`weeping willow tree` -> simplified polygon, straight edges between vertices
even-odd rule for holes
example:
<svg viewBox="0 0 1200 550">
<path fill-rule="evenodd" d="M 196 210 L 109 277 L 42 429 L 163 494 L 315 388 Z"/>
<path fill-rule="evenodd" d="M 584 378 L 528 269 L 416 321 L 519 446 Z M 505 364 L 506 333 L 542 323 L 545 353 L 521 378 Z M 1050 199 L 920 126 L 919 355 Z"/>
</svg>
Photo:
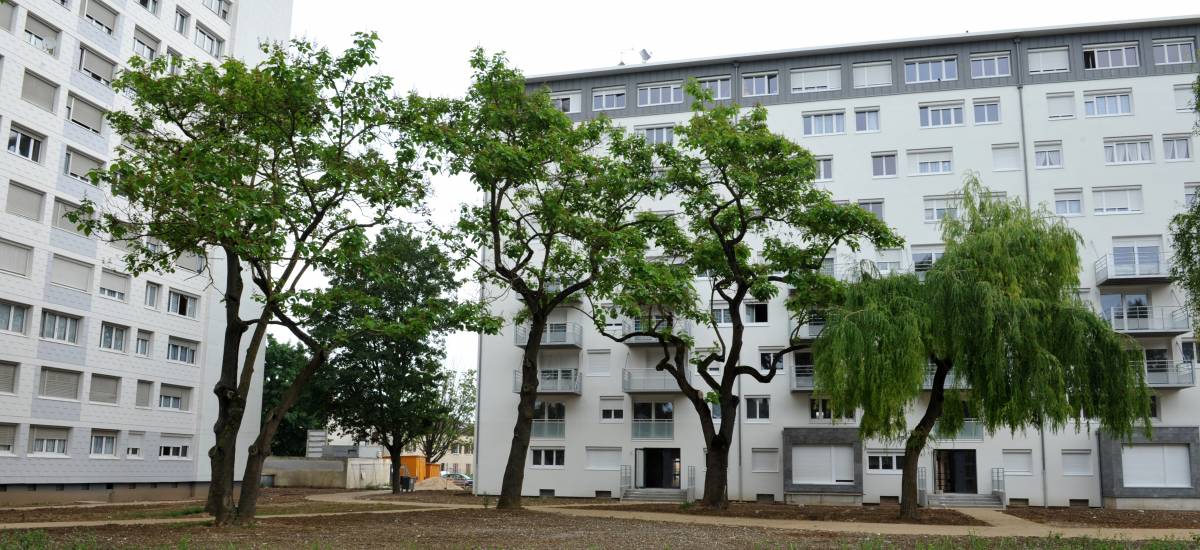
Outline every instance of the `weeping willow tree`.
<svg viewBox="0 0 1200 550">
<path fill-rule="evenodd" d="M 1078 430 L 1087 418 L 1099 420 L 1111 437 L 1129 437 L 1139 421 L 1149 431 L 1149 396 L 1132 341 L 1114 331 L 1075 297 L 1080 262 L 1078 234 L 1049 213 L 992 197 L 974 175 L 968 175 L 957 216 L 943 221 L 944 255 L 922 278 L 914 274 L 867 278 L 847 289 L 843 301 L 829 312 L 828 325 L 814 346 L 816 392 L 829 395 L 836 415 L 861 410 L 861 438 L 906 439 L 900 517 L 912 519 L 917 516 L 917 464 L 936 424 L 939 434 L 955 434 L 964 426 L 964 411 L 969 410 L 991 435 L 1001 428 L 1016 430 L 1030 427 L 1055 431 L 1072 422 Z M 933 372 L 927 408 L 915 426 L 910 426 L 905 411 L 921 397 L 928 370 Z"/>
</svg>

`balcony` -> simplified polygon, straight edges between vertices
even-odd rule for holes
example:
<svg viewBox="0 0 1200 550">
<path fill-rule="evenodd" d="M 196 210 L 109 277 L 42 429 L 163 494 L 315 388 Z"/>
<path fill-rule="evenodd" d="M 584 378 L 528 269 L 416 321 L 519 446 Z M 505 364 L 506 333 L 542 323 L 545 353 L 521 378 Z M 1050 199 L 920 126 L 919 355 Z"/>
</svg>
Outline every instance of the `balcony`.
<svg viewBox="0 0 1200 550">
<path fill-rule="evenodd" d="M 649 319 L 636 319 L 632 321 L 627 321 L 621 324 L 621 335 L 642 331 L 644 325 L 648 328 L 653 328 Z M 656 346 L 660 344 L 659 339 L 652 336 L 633 336 L 623 342 L 629 346 Z M 674 333 L 678 335 L 692 335 L 691 322 L 684 320 L 674 327 L 673 326 Z"/>
<path fill-rule="evenodd" d="M 673 439 L 673 419 L 634 419 L 632 422 L 632 439 Z"/>
<path fill-rule="evenodd" d="M 565 439 L 565 420 L 534 419 L 532 426 L 531 437 L 542 439 Z"/>
<path fill-rule="evenodd" d="M 1147 360 L 1134 362 L 1135 364 L 1144 365 L 1145 371 L 1145 378 L 1147 386 L 1155 388 L 1187 388 L 1195 385 L 1195 375 L 1193 362 L 1175 362 L 1168 360 Z"/>
<path fill-rule="evenodd" d="M 986 431 L 982 422 L 975 420 L 965 420 L 960 431 L 950 437 L 940 433 L 940 424 L 935 424 L 933 432 L 933 436 L 938 439 L 962 441 L 982 441 Z"/>
<path fill-rule="evenodd" d="M 577 323 L 561 322 L 559 323 L 547 323 L 546 328 L 540 339 L 540 345 L 544 348 L 582 348 L 582 327 Z M 525 325 L 515 326 L 515 344 L 519 347 L 527 347 L 529 339 L 529 326 Z"/>
<path fill-rule="evenodd" d="M 813 318 L 807 323 L 799 327 L 799 331 L 795 332 L 797 319 L 793 317 L 789 316 L 787 325 L 789 338 L 794 332 L 799 341 L 806 342 L 810 342 L 818 338 L 826 325 L 824 317 L 820 316 Z"/>
<path fill-rule="evenodd" d="M 947 374 L 943 387 L 944 389 L 961 388 L 966 388 L 967 386 L 963 381 L 960 385 L 960 381 L 955 373 L 952 371 Z M 927 369 L 923 384 L 923 389 L 928 390 L 932 390 L 936 367 L 931 365 Z"/>
<path fill-rule="evenodd" d="M 814 369 L 813 365 L 794 365 L 791 370 L 791 391 L 812 391 L 814 387 Z"/>
<path fill-rule="evenodd" d="M 1096 286 L 1138 284 L 1166 284 L 1170 282 L 1169 273 L 1169 259 L 1159 251 L 1142 249 L 1135 251 L 1123 251 L 1103 256 L 1094 263 Z"/>
<path fill-rule="evenodd" d="M 1185 309 L 1181 307 L 1126 306 L 1106 309 L 1100 313 L 1115 331 L 1133 336 L 1160 337 L 1172 337 L 1184 334 L 1191 330 L 1189 317 Z"/>
<path fill-rule="evenodd" d="M 580 395 L 582 391 L 582 377 L 580 371 L 574 367 L 566 369 L 547 369 L 539 370 L 539 379 L 537 394 L 569 394 Z M 518 369 L 513 371 L 513 393 L 519 393 L 521 388 L 521 371 Z"/>
<path fill-rule="evenodd" d="M 677 382 L 673 376 L 665 370 L 661 371 L 653 368 L 625 368 L 622 372 L 622 387 L 625 393 L 676 393 L 681 391 Z M 685 370 L 685 379 L 690 380 L 690 371 Z"/>
</svg>

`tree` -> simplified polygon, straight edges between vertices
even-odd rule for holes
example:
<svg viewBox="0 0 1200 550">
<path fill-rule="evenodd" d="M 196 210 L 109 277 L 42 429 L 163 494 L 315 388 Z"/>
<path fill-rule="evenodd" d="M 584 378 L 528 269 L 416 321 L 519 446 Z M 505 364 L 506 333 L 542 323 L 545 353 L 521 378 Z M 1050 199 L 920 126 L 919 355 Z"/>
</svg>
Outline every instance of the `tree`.
<svg viewBox="0 0 1200 550">
<path fill-rule="evenodd" d="M 309 429 L 321 429 L 328 425 L 330 417 L 330 403 L 333 387 L 331 378 L 323 369 L 304 389 L 296 405 L 284 416 L 271 445 L 271 456 L 304 456 L 307 448 L 307 433 Z M 283 394 L 310 358 L 304 346 L 278 340 L 268 333 L 265 354 L 262 404 L 264 409 L 273 409 L 281 402 Z"/>
<path fill-rule="evenodd" d="M 577 298 L 592 284 L 616 276 L 616 265 L 633 255 L 643 255 L 646 243 L 644 228 L 661 222 L 656 217 L 635 215 L 641 199 L 657 196 L 662 185 L 651 177 L 653 155 L 642 139 L 631 138 L 602 118 L 576 124 L 552 105 L 545 90 L 530 92 L 520 72 L 509 67 L 502 55 L 489 57 L 477 49 L 470 63 L 474 71 L 472 85 L 463 101 L 432 101 L 427 106 L 428 134 L 435 155 L 445 160 L 450 174 L 468 173 L 482 196 L 481 204 L 464 207 L 456 230 L 463 240 L 482 253 L 474 259 L 476 278 L 487 290 L 516 293 L 525 309 L 511 320 L 528 336 L 520 366 L 521 382 L 516 420 L 497 507 L 519 508 L 538 384 L 538 356 L 551 312 Z"/>
<path fill-rule="evenodd" d="M 1171 273 L 1173 281 L 1185 290 L 1185 303 L 1196 331 L 1200 333 L 1200 199 L 1193 195 L 1191 202 L 1184 205 L 1185 211 L 1172 217 L 1170 229 L 1175 250 Z M 1200 116 L 1200 76 L 1198 76 L 1194 85 L 1194 97 L 1193 109 Z M 1197 121 L 1196 133 L 1200 134 L 1200 121 Z"/>
<path fill-rule="evenodd" d="M 419 441 L 420 448 L 427 464 L 439 463 L 452 446 L 472 433 L 476 401 L 475 371 L 471 370 L 456 377 L 447 375 L 440 388 L 440 397 L 441 409 L 444 413 L 437 416 L 422 431 Z"/>
<path fill-rule="evenodd" d="M 709 406 L 719 407 L 722 418 L 735 418 L 740 399 L 735 393 L 738 377 L 746 376 L 767 384 L 773 379 L 783 358 L 802 346 L 796 332 L 814 309 L 827 301 L 840 283 L 819 271 L 828 255 L 840 244 L 856 250 L 862 240 L 881 248 L 897 246 L 900 242 L 879 218 L 856 205 L 836 204 L 828 192 L 813 186 L 815 160 L 807 150 L 767 128 L 767 112 L 762 106 L 746 112 L 736 105 L 705 106 L 711 96 L 694 81 L 687 84 L 687 93 L 697 98 L 688 124 L 674 128 L 677 144 L 656 147 L 663 171 L 662 180 L 680 203 L 677 211 L 664 217 L 670 225 L 653 236 L 662 253 L 651 258 L 651 265 L 634 263 L 634 270 L 621 277 L 612 302 L 623 315 L 640 317 L 642 330 L 614 338 L 619 341 L 638 335 L 658 336 L 665 356 L 655 367 L 671 374 L 700 417 L 707 450 L 703 505 L 716 508 L 727 507 L 728 455 L 736 422 L 715 423 Z M 747 322 L 743 308 L 749 302 L 766 302 L 783 290 L 788 288 L 787 307 L 796 321 L 789 345 L 772 354 L 766 366 L 742 364 L 743 340 Z M 680 329 L 688 318 L 705 326 L 713 336 L 712 348 L 688 358 L 689 342 Z M 710 284 L 701 292 L 694 290 L 695 277 L 705 275 Z M 697 379 L 698 390 L 688 380 L 688 368 Z M 716 376 L 708 370 L 715 363 L 722 367 Z M 697 308 L 696 295 L 700 294 L 703 306 Z"/>
<path fill-rule="evenodd" d="M 253 518 L 258 475 L 275 429 L 329 353 L 294 320 L 298 284 L 308 273 L 362 252 L 368 227 L 385 224 L 422 201 L 426 190 L 421 173 L 411 165 L 416 155 L 405 129 L 405 100 L 392 96 L 392 80 L 385 76 L 363 76 L 376 62 L 376 35 L 357 34 L 354 45 L 338 56 L 305 41 L 264 47 L 268 58 L 254 68 L 228 57 L 218 66 L 188 61 L 170 71 L 164 58 L 149 63 L 136 56 L 112 86 L 132 100 L 129 110 L 107 115 L 125 145 L 107 170 L 92 173 L 93 182 L 110 185 L 114 199 L 102 205 L 88 201 L 73 217 L 88 233 L 97 233 L 127 248 L 125 261 L 130 271 L 171 270 L 180 255 L 223 255 L 225 273 L 214 273 L 225 310 L 220 376 L 213 390 L 218 403 L 214 445 L 209 452 L 212 476 L 206 509 L 220 526 Z M 310 350 L 310 357 L 276 407 L 266 412 L 259 436 L 249 450 L 245 482 L 235 517 L 233 494 L 237 438 L 267 326 L 279 322 Z"/>
<path fill-rule="evenodd" d="M 942 220 L 946 254 L 924 273 L 865 278 L 847 289 L 842 302 L 830 311 L 826 327 L 814 346 L 816 392 L 830 396 L 834 415 L 845 415 L 861 408 L 860 437 L 894 439 L 906 437 L 900 517 L 915 519 L 917 512 L 916 464 L 932 433 L 952 435 L 961 429 L 968 409 L 991 434 L 999 428 L 1060 430 L 1072 419 L 1079 425 L 1089 419 L 1099 420 L 1110 437 L 1126 437 L 1140 419 L 1148 431 L 1149 398 L 1132 340 L 1116 332 L 1075 297 L 1080 263 L 1078 234 L 1048 212 L 993 198 L 972 174 L 963 189 L 956 216 Z M 910 425 L 905 411 L 919 399 L 932 362 L 932 382 L 926 409 L 916 425 Z"/>
</svg>

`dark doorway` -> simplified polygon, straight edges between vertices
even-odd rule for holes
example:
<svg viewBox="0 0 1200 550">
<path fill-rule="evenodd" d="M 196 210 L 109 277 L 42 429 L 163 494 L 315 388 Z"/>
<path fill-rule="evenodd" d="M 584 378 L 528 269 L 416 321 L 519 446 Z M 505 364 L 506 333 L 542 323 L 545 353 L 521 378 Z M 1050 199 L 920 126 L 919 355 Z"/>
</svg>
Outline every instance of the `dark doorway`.
<svg viewBox="0 0 1200 550">
<path fill-rule="evenodd" d="M 668 488 L 677 489 L 681 487 L 681 472 L 680 449 L 676 448 L 647 448 L 637 450 L 636 454 L 637 466 L 637 476 L 640 488 Z"/>
<path fill-rule="evenodd" d="M 976 454 L 975 450 L 937 450 L 935 455 L 936 485 L 936 493 L 961 493 L 974 494 L 978 492 L 977 481 Z"/>
</svg>

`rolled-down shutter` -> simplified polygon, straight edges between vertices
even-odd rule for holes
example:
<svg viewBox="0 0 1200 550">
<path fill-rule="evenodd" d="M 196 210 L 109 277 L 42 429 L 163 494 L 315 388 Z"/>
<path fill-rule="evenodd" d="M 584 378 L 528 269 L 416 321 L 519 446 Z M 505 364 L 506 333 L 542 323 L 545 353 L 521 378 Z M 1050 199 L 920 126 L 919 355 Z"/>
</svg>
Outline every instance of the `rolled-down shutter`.
<svg viewBox="0 0 1200 550">
<path fill-rule="evenodd" d="M 160 395 L 164 396 L 177 397 L 181 400 L 181 410 L 189 410 L 189 399 L 190 389 L 176 386 L 162 385 L 160 388 Z"/>
<path fill-rule="evenodd" d="M 42 370 L 42 390 L 41 395 L 45 397 L 52 397 L 68 399 L 78 399 L 79 393 L 80 373 L 47 368 Z"/>
<path fill-rule="evenodd" d="M 150 406 L 153 383 L 146 381 L 139 381 L 137 385 L 136 406 L 143 407 L 148 407 Z"/>
<path fill-rule="evenodd" d="M 6 207 L 6 212 L 37 221 L 40 221 L 43 206 L 44 194 L 40 192 L 24 186 L 10 182 L 7 198 Z"/>
<path fill-rule="evenodd" d="M 15 393 L 16 376 L 18 366 L 12 363 L 0 362 L 0 392 L 7 393 Z"/>
<path fill-rule="evenodd" d="M 93 375 L 91 379 L 91 385 L 89 395 L 90 401 L 105 403 L 117 403 L 119 394 L 119 378 L 107 376 Z"/>
<path fill-rule="evenodd" d="M 16 425 L 6 424 L 0 424 L 0 447 L 8 446 L 10 453 L 15 445 L 16 429 Z"/>
<path fill-rule="evenodd" d="M 85 48 L 81 50 L 81 68 L 85 69 L 107 82 L 112 81 L 115 75 L 115 69 L 116 65 L 112 62 Z"/>
<path fill-rule="evenodd" d="M 57 284 L 80 290 L 87 291 L 90 289 L 90 285 L 92 273 L 92 265 L 81 263 L 58 256 L 54 256 L 51 272 L 51 282 Z"/>
<path fill-rule="evenodd" d="M 115 12 L 95 1 L 89 1 L 85 12 L 87 16 L 91 18 L 110 29 L 115 29 L 117 16 Z"/>
<path fill-rule="evenodd" d="M 31 248 L 5 241 L 0 240 L 0 271 L 5 271 L 22 275 L 28 275 L 32 250 Z"/>
<path fill-rule="evenodd" d="M 46 427 L 35 427 L 33 430 L 33 439 L 53 439 L 64 440 L 68 439 L 69 432 L 68 428 Z"/>
<path fill-rule="evenodd" d="M 55 98 L 58 87 L 50 82 L 43 79 L 27 71 L 25 72 L 22 84 L 22 98 L 48 111 L 54 111 Z"/>
<path fill-rule="evenodd" d="M 80 207 L 60 200 L 55 200 L 54 209 L 54 216 L 52 222 L 54 227 L 75 233 L 81 233 L 75 222 L 70 220 L 68 216 L 78 211 Z"/>
<path fill-rule="evenodd" d="M 69 157 L 68 173 L 73 176 L 80 178 L 86 178 L 89 172 L 102 168 L 102 163 L 98 160 L 74 150 L 68 150 Z"/>
<path fill-rule="evenodd" d="M 96 132 L 100 131 L 102 127 L 102 123 L 104 114 L 102 110 L 76 97 L 72 96 L 70 99 L 71 103 L 71 120 L 80 124 Z"/>
<path fill-rule="evenodd" d="M 117 291 L 128 294 L 130 285 L 130 279 L 128 275 L 122 274 L 107 270 L 103 270 L 101 276 L 101 287 Z"/>
<path fill-rule="evenodd" d="M 15 5 L 11 2 L 0 2 L 0 28 L 11 31 L 15 12 Z"/>
</svg>

